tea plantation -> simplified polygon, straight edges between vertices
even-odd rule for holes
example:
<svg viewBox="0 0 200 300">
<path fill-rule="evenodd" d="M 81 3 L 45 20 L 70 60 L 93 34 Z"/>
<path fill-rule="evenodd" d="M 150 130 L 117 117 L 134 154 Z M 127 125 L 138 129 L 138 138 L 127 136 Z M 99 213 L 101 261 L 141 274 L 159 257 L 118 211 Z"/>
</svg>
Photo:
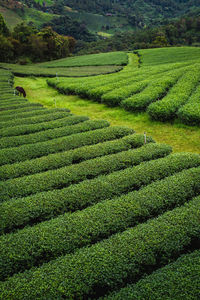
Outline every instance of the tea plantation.
<svg viewBox="0 0 200 300">
<path fill-rule="evenodd" d="M 76 116 L 66 109 L 59 108 L 49 109 L 13 94 L 13 74 L 9 70 L 0 69 L 0 209 L 0 299 L 24 299 L 146 299 L 199 299 L 200 295 L 200 166 L 200 155 L 189 153 L 174 153 L 169 145 L 156 143 L 151 137 L 138 134 L 128 127 L 112 126 L 105 120 L 91 120 L 85 116 Z M 193 90 L 198 93 L 197 85 L 200 71 L 197 63 L 192 67 L 190 62 L 168 64 L 160 67 L 159 86 L 155 87 L 153 77 L 158 82 L 157 68 L 146 67 L 146 73 L 129 69 L 137 62 L 135 55 L 130 55 L 130 64 L 117 75 L 120 80 L 116 80 L 116 75 L 110 75 L 104 80 L 96 82 L 96 87 L 92 88 L 96 79 L 89 81 L 87 87 L 77 78 L 72 85 L 63 80 L 49 80 L 49 83 L 64 91 L 78 91 L 83 95 L 95 95 L 95 99 L 111 99 L 113 105 L 121 101 L 107 96 L 113 88 L 119 89 L 122 82 L 128 82 L 129 89 L 124 87 L 127 94 L 137 93 L 138 97 L 145 90 L 160 94 L 170 88 L 171 93 L 186 77 L 191 79 L 187 87 L 187 100 Z M 144 107 L 151 102 L 149 98 L 141 96 L 140 103 Z M 129 97 L 126 101 L 135 104 Z M 192 69 L 195 73 L 191 76 Z"/>
<path fill-rule="evenodd" d="M 119 72 L 113 74 L 94 76 L 96 77 L 80 78 L 49 79 L 48 84 L 53 87 L 57 88 L 61 93 L 68 94 L 77 94 L 83 97 L 106 104 L 109 106 L 120 106 L 129 111 L 138 112 L 147 111 L 152 120 L 165 121 L 172 121 L 177 118 L 183 123 L 190 125 L 200 125 L 200 91 L 199 87 L 200 75 L 200 48 L 189 47 L 173 48 L 152 49 L 140 50 L 134 54 L 129 52 L 129 63 Z"/>
</svg>

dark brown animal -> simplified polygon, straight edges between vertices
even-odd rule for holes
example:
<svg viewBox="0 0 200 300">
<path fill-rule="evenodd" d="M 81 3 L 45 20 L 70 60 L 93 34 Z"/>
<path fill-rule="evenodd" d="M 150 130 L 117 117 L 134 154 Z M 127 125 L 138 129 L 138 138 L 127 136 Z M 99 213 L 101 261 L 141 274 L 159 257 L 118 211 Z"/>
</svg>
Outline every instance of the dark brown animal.
<svg viewBox="0 0 200 300">
<path fill-rule="evenodd" d="M 23 93 L 23 97 L 26 97 L 26 93 L 23 87 L 17 86 L 15 89 L 20 93 L 20 97 Z"/>
</svg>

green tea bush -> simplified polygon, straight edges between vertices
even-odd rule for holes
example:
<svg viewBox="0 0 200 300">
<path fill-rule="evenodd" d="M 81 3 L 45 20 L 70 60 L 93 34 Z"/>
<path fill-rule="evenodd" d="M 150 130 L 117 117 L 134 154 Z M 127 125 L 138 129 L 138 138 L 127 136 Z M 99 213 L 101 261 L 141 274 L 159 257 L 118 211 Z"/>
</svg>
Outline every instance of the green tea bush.
<svg viewBox="0 0 200 300">
<path fill-rule="evenodd" d="M 18 136 L 5 137 L 0 139 L 0 148 L 16 147 L 21 145 L 30 144 L 51 140 L 55 138 L 57 138 L 74 134 L 91 130 L 98 129 L 100 125 L 99 121 L 95 120 L 88 120 L 88 117 L 82 116 L 76 116 L 71 117 L 68 117 L 69 121 L 67 123 L 65 120 L 65 126 L 63 123 L 63 126 L 58 128 L 50 129 L 30 134 Z"/>
<path fill-rule="evenodd" d="M 11 110 L 21 108 L 26 108 L 36 106 L 42 106 L 41 104 L 37 103 L 30 103 L 26 102 L 28 103 L 16 104 L 15 106 L 15 104 L 7 106 L 1 107 L 0 108 L 0 112 L 6 110 Z"/>
<path fill-rule="evenodd" d="M 118 292 L 114 292 L 111 294 L 101 299 L 108 300 L 124 300 L 124 299 L 128 300 L 137 299 L 152 300 L 161 299 L 163 294 L 163 298 L 170 300 L 179 299 L 199 299 L 200 295 L 199 289 L 200 283 L 199 275 L 200 273 L 200 251 L 197 250 L 189 254 L 183 255 L 174 262 L 164 267 L 159 269 L 151 275 L 147 276 L 143 279 L 139 280 L 136 284 L 129 285 L 122 289 Z"/>
<path fill-rule="evenodd" d="M 44 122 L 49 122 L 49 121 L 61 119 L 71 115 L 72 114 L 68 112 L 68 110 L 63 109 L 59 111 L 51 109 L 46 111 L 47 110 L 32 111 L 29 113 L 23 113 L 23 115 L 21 118 L 21 113 L 14 115 L 12 119 L 10 118 L 7 120 L 0 122 L 0 128 L 4 128 L 5 129 L 9 127 L 15 127 L 13 126 L 36 124 Z M 16 120 L 15 118 L 16 116 Z"/>
<path fill-rule="evenodd" d="M 188 125 L 200 125 L 200 86 L 198 85 L 196 89 L 189 99 L 187 103 L 178 110 L 177 115 L 180 120 L 184 123 Z"/>
<path fill-rule="evenodd" d="M 191 94 L 194 90 L 199 82 L 200 74 L 200 72 L 199 65 L 197 64 L 187 72 L 183 75 L 177 83 L 162 100 L 155 103 L 153 103 L 149 106 L 147 111 L 151 118 L 155 120 L 159 120 L 162 121 L 174 119 L 177 115 L 177 112 L 179 108 L 187 102 Z"/>
<path fill-rule="evenodd" d="M 52 154 L 38 158 L 17 163 L 4 165 L 0 167 L 0 179 L 3 180 L 37 173 L 45 171 L 63 167 L 72 164 L 102 156 L 116 153 L 127 150 L 133 148 L 138 148 L 144 145 L 144 136 L 139 134 L 132 134 L 118 139 L 114 136 L 114 140 L 110 140 L 106 141 L 106 139 L 102 142 L 94 145 L 84 146 L 76 149 L 58 153 Z M 151 137 L 147 137 L 147 143 L 155 142 Z"/>
<path fill-rule="evenodd" d="M 92 179 L 102 174 L 106 174 L 140 164 L 141 162 L 159 158 L 169 153 L 168 148 L 164 145 L 150 143 L 138 149 L 125 151 L 115 154 L 104 156 L 100 158 L 96 158 L 73 165 L 64 167 L 56 170 L 46 172 L 9 180 L 0 183 L 0 187 L 1 201 L 8 200 L 11 198 L 23 197 L 44 191 L 52 190 L 58 188 L 60 189 L 87 179 Z"/>
<path fill-rule="evenodd" d="M 55 138 L 52 140 L 25 145 L 20 146 L 7 149 L 0 150 L 0 165 L 12 163 L 26 160 L 39 157 L 53 153 L 59 152 L 77 148 L 85 145 L 89 145 L 104 141 L 106 139 L 113 139 L 113 137 L 121 137 L 133 133 L 133 130 L 128 128 L 119 126 L 108 128 L 103 128 L 109 126 L 109 122 L 102 120 L 97 120 L 94 126 L 95 130 L 83 133 L 79 133 L 75 134 L 65 137 Z M 100 127 L 102 129 L 96 129 Z"/>
<path fill-rule="evenodd" d="M 157 218 L 115 235 L 107 239 L 88 247 L 83 248 L 73 254 L 62 256 L 38 268 L 34 268 L 26 272 L 17 274 L 6 281 L 0 283 L 0 297 L 3 299 L 11 299 L 15 294 L 15 299 L 24 299 L 28 297 L 31 299 L 57 299 L 61 298 L 74 299 L 88 298 L 98 296 L 100 291 L 104 293 L 107 291 L 118 288 L 123 285 L 131 278 L 132 282 L 136 281 L 140 277 L 153 268 L 157 268 L 177 258 L 185 248 L 190 246 L 194 237 L 199 243 L 200 221 L 200 198 L 198 197 L 185 205 L 164 214 Z"/>
<path fill-rule="evenodd" d="M 128 228 L 165 212 L 165 211 L 181 205 L 196 195 L 200 194 L 200 167 L 182 171 L 174 175 L 153 183 L 139 190 L 120 197 L 107 200 L 87 208 L 82 211 L 78 211 L 72 214 L 68 214 L 62 215 L 56 218 L 19 231 L 17 233 L 4 235 L 0 237 L 0 254 L 1 258 L 0 269 L 0 279 L 2 280 L 16 272 L 21 272 L 37 264 L 41 258 L 41 263 L 48 261 L 62 255 L 73 252 L 78 248 L 95 243 L 102 238 L 107 238 L 114 233 L 121 232 Z"/>
<path fill-rule="evenodd" d="M 21 108 L 13 110 L 4 111 L 0 111 L 0 122 L 8 121 L 11 120 L 19 118 L 23 118 L 24 114 L 25 116 L 29 114 L 33 116 L 41 113 L 47 110 L 47 109 L 43 108 L 45 107 L 39 106 L 35 106 L 33 107 L 25 108 Z"/>
<path fill-rule="evenodd" d="M 100 176 L 94 179 L 83 181 L 79 183 L 60 190 L 56 190 L 40 193 L 24 198 L 14 199 L 0 203 L 0 232 L 9 232 L 14 228 L 18 228 L 30 224 L 39 222 L 65 213 L 63 212 L 80 210 L 102 201 L 106 199 L 110 199 L 116 196 L 121 196 L 122 193 L 127 193 L 131 191 L 136 190 L 157 180 L 159 180 L 172 175 L 185 169 L 195 167 L 200 165 L 200 159 L 199 155 L 189 154 L 175 154 L 148 162 L 144 162 L 137 166 L 114 172 L 110 174 Z M 168 146 L 168 154 L 171 150 Z M 166 147 L 166 155 L 167 153 L 167 145 Z"/>
<path fill-rule="evenodd" d="M 66 125 L 72 125 L 77 123 L 80 122 L 78 116 L 72 116 L 72 114 L 68 113 L 66 113 L 65 117 L 55 120 L 47 122 L 43 122 L 34 124 L 18 125 L 13 127 L 1 128 L 0 131 L 0 136 L 3 137 L 9 137 L 22 135 L 34 133 L 45 130 L 62 127 Z M 82 117 L 81 122 L 90 119 L 87 117 Z"/>
<path fill-rule="evenodd" d="M 140 93 L 126 99 L 121 102 L 121 106 L 125 108 L 126 110 L 135 111 L 142 111 L 146 110 L 146 109 L 150 103 L 158 100 L 158 99 L 163 97 L 167 92 L 170 87 L 177 81 L 179 74 L 178 75 L 169 77 L 170 76 L 163 77 L 152 82 Z"/>
<path fill-rule="evenodd" d="M 107 104 L 108 106 L 112 106 L 119 105 L 122 100 L 132 95 L 140 92 L 147 86 L 148 82 L 147 79 L 146 81 L 142 81 L 138 83 L 137 82 L 132 84 L 115 89 L 109 92 L 104 94 L 101 98 L 101 102 Z"/>
</svg>

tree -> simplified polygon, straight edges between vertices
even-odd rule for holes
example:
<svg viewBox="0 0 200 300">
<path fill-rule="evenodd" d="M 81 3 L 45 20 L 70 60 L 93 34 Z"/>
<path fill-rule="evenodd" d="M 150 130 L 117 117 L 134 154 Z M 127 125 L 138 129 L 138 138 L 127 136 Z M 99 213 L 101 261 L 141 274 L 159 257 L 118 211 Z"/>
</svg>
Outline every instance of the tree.
<svg viewBox="0 0 200 300">
<path fill-rule="evenodd" d="M 0 14 L 0 34 L 4 36 L 8 36 L 9 35 L 9 31 L 4 20 L 3 16 Z"/>
<path fill-rule="evenodd" d="M 0 48 L 1 58 L 1 62 L 10 62 L 13 58 L 14 55 L 13 50 L 13 46 L 11 42 L 5 37 L 2 35 L 0 35 Z"/>
</svg>

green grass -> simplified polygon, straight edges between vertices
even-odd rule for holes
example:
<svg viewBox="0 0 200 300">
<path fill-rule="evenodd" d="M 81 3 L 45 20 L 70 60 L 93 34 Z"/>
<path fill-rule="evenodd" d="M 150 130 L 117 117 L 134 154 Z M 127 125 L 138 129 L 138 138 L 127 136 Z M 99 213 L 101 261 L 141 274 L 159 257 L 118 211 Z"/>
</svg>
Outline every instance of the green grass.
<svg viewBox="0 0 200 300">
<path fill-rule="evenodd" d="M 109 121 L 113 125 L 124 125 L 133 129 L 138 133 L 144 133 L 144 131 L 150 136 L 152 136 L 157 142 L 169 144 L 173 147 L 174 152 L 179 152 L 186 151 L 200 154 L 200 142 L 199 138 L 200 132 L 200 128 L 196 127 L 192 127 L 184 125 L 177 121 L 173 123 L 168 122 L 164 123 L 158 122 L 152 122 L 147 114 L 148 113 L 136 113 L 128 112 L 119 107 L 110 108 L 103 104 L 95 103 L 77 96 L 68 96 L 60 94 L 55 90 L 47 85 L 45 78 L 25 78 L 15 77 L 15 85 L 22 85 L 26 90 L 29 101 L 42 103 L 46 107 L 55 107 L 55 100 L 57 107 L 65 107 L 70 109 L 75 114 L 88 116 L 92 119 L 104 119 Z"/>
<path fill-rule="evenodd" d="M 38 64 L 38 66 L 53 67 L 63 67 L 92 66 L 116 65 L 126 65 L 128 61 L 127 53 L 123 52 L 110 52 L 108 53 L 104 53 L 87 55 L 71 57 L 69 58 L 65 58 L 49 62 Z"/>
</svg>

